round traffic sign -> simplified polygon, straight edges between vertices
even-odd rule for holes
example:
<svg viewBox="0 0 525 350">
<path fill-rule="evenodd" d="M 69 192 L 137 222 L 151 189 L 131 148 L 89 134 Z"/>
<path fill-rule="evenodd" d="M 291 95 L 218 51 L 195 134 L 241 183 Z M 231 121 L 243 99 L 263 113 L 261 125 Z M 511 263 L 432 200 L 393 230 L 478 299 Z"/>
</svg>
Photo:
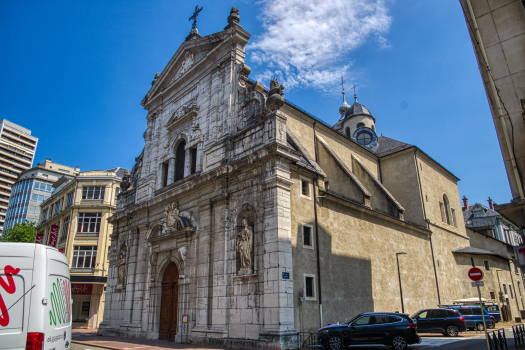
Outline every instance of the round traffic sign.
<svg viewBox="0 0 525 350">
<path fill-rule="evenodd" d="M 479 281 L 483 279 L 483 271 L 475 266 L 468 271 L 468 275 L 471 280 L 475 281 Z"/>
</svg>

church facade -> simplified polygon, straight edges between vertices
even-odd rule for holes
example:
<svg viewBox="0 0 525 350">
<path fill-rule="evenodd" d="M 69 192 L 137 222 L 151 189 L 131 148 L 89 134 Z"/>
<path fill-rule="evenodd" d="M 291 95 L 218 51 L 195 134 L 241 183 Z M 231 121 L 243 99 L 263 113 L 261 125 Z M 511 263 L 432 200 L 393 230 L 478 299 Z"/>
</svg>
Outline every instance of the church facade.
<svg viewBox="0 0 525 350">
<path fill-rule="evenodd" d="M 465 231 L 457 183 L 459 179 L 417 147 L 376 134 L 375 116 L 355 99 L 352 106 L 344 102 L 339 109 L 341 119 L 332 127 L 283 99 L 284 87 L 272 78 L 269 88 L 248 78 L 251 69 L 244 63 L 245 48 L 250 36 L 239 24 L 239 11 L 233 7 L 224 31 L 202 37 L 194 29 L 161 73 L 157 75 L 141 105 L 148 111 L 144 150 L 121 185 L 116 212 L 110 219 L 113 227 L 104 319 L 99 328 L 99 334 L 150 338 L 226 346 L 290 348 L 298 332 L 314 332 L 322 325 L 346 321 L 364 311 L 397 311 L 409 313 L 461 299 L 459 266 L 453 251 L 471 244 Z"/>
</svg>

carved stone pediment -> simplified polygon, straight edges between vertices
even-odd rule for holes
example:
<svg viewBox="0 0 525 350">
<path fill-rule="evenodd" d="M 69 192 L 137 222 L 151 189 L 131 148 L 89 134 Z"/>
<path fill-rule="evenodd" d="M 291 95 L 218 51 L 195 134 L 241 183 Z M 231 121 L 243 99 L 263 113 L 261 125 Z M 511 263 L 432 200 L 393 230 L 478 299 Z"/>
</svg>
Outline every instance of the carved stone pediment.
<svg viewBox="0 0 525 350">
<path fill-rule="evenodd" d="M 176 128 L 177 125 L 182 121 L 197 116 L 200 109 L 200 107 L 196 105 L 196 101 L 192 100 L 187 105 L 180 108 L 175 111 L 170 118 L 164 127 L 170 131 Z"/>
<path fill-rule="evenodd" d="M 165 218 L 164 220 L 157 221 L 151 224 L 146 239 L 149 243 L 155 243 L 191 234 L 196 231 L 196 227 L 194 226 L 194 222 L 192 222 L 191 218 L 184 216 L 179 212 L 177 203 L 173 203 L 166 206 L 166 209 L 164 214 Z"/>
</svg>

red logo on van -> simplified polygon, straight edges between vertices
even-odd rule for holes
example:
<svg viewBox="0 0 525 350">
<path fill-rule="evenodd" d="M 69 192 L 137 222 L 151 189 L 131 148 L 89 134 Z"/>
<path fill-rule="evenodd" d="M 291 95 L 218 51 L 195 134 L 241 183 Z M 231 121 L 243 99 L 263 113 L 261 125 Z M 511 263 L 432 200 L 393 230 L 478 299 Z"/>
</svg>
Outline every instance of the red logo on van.
<svg viewBox="0 0 525 350">
<path fill-rule="evenodd" d="M 6 283 L 2 276 L 0 276 L 0 286 L 9 294 L 13 294 L 16 290 L 16 286 L 13 279 L 12 275 L 18 274 L 21 269 L 15 269 L 9 265 L 4 266 L 4 273 L 8 282 Z M 9 315 L 4 301 L 0 293 L 0 326 L 4 327 L 9 324 Z"/>
</svg>

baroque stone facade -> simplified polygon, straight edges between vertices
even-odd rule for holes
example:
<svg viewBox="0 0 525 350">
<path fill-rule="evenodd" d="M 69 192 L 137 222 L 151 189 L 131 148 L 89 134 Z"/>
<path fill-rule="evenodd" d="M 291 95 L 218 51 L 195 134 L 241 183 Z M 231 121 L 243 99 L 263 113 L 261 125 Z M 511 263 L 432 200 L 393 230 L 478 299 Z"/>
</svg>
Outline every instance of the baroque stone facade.
<svg viewBox="0 0 525 350">
<path fill-rule="evenodd" d="M 104 317 L 98 333 L 237 347 L 270 346 L 283 349 L 293 347 L 299 331 L 316 331 L 321 325 L 346 320 L 364 311 L 416 311 L 460 298 L 458 269 L 453 250 L 469 245 L 460 208 L 456 177 L 416 147 L 375 134 L 375 120 L 367 109 L 356 103 L 340 107 L 341 119 L 333 128 L 284 100 L 284 86 L 272 79 L 269 89 L 248 79 L 251 70 L 244 62 L 246 45 L 250 36 L 239 24 L 239 10 L 233 8 L 225 31 L 205 36 L 190 38 L 181 45 L 162 73 L 156 75 L 151 88 L 141 104 L 148 112 L 144 149 L 131 173 L 122 183 L 116 213 L 110 219 L 114 226 Z M 404 300 L 400 299 L 396 260 L 399 260 Z M 442 223 L 442 209 L 452 219 Z M 439 203 L 445 199 L 448 207 L 441 209 Z"/>
</svg>

